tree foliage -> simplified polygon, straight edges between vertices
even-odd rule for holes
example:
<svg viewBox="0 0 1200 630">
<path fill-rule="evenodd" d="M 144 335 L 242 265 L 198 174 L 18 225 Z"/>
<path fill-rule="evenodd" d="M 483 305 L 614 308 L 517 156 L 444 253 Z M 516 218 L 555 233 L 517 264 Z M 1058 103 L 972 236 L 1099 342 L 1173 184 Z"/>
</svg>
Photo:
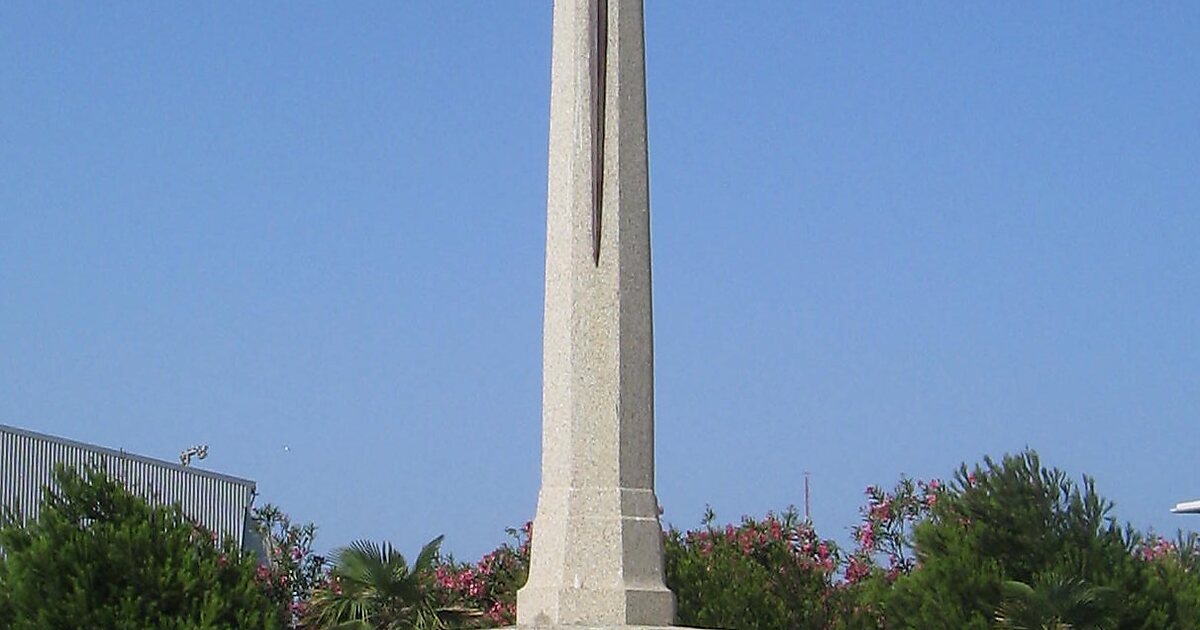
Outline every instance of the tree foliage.
<svg viewBox="0 0 1200 630">
<path fill-rule="evenodd" d="M 844 551 L 821 537 L 793 510 L 718 526 L 711 509 L 695 531 L 668 530 L 665 536 L 666 581 L 678 598 L 678 624 L 713 628 L 863 630 L 945 628 L 985 630 L 1010 628 L 1151 630 L 1164 628 L 1200 630 L 1200 542 L 1194 534 L 1171 541 L 1117 523 L 1112 504 L 1097 492 L 1093 480 L 1044 466 L 1034 451 L 1027 451 L 957 470 L 949 483 L 902 478 L 891 490 L 868 487 L 860 524 L 852 528 L 854 547 Z M 60 490 L 46 495 L 42 518 L 28 529 L 0 528 L 0 544 L 9 549 L 9 559 L 0 561 L 0 628 L 146 627 L 167 628 L 274 627 L 289 620 L 294 627 L 357 629 L 478 628 L 513 624 L 515 595 L 528 573 L 530 531 L 528 527 L 476 563 L 459 563 L 440 554 L 440 536 L 425 546 L 411 564 L 390 545 L 359 541 L 335 552 L 331 566 L 312 553 L 313 526 L 298 526 L 269 506 L 258 517 L 268 543 L 268 563 L 256 569 L 227 544 L 219 545 L 172 509 L 150 508 L 98 472 L 83 478 L 61 471 Z"/>
<path fill-rule="evenodd" d="M 832 542 L 818 539 L 810 524 L 800 520 L 794 508 L 780 515 L 768 514 L 762 521 L 747 517 L 737 526 L 716 527 L 712 510 L 707 510 L 702 529 L 686 532 L 670 529 L 666 537 L 665 556 L 667 584 L 677 597 L 677 621 L 684 625 L 713 628 L 757 629 L 827 627 L 833 618 L 836 595 L 830 590 L 833 573 L 838 563 L 838 549 Z"/>
<path fill-rule="evenodd" d="M 1143 630 L 1200 628 L 1200 543 L 1194 535 L 1173 542 L 1120 525 L 1112 515 L 1113 504 L 1102 497 L 1089 477 L 1072 478 L 1059 469 L 1043 466 L 1035 452 L 1028 451 L 959 468 L 949 483 L 902 478 L 892 490 L 868 487 L 862 522 L 852 530 L 856 547 L 845 552 L 821 537 L 792 510 L 760 519 L 745 517 L 738 524 L 718 525 L 710 510 L 700 528 L 686 532 L 671 528 L 665 536 L 666 581 L 678 600 L 676 624 L 715 628 L 786 628 L 824 630 L 1051 628 Z M 493 552 L 477 565 L 444 565 L 434 570 L 453 603 L 510 603 L 528 562 L 526 545 L 521 553 Z M 504 626 L 512 618 L 480 616 L 472 622 Z M 504 557 L 503 570 L 494 569 L 498 557 Z"/>
<path fill-rule="evenodd" d="M 912 571 L 899 574 L 888 588 L 862 589 L 871 594 L 890 627 L 921 628 L 927 627 L 990 628 L 998 616 L 1009 619 L 1020 610 L 1034 611 L 1065 604 L 1068 595 L 1091 596 L 1109 592 L 1122 593 L 1120 598 L 1094 597 L 1072 609 L 1082 627 L 1153 628 L 1196 628 L 1191 603 L 1200 593 L 1200 578 L 1194 573 L 1173 570 L 1171 559 L 1149 561 L 1137 553 L 1143 538 L 1129 527 L 1122 527 L 1111 515 L 1113 504 L 1096 493 L 1094 481 L 1085 475 L 1077 482 L 1058 469 L 1043 467 L 1036 453 L 1028 451 L 996 461 L 986 457 L 982 466 L 960 467 L 953 482 L 934 495 L 927 515 L 912 528 L 917 561 Z M 1163 580 L 1170 575 L 1176 580 L 1174 593 L 1164 587 Z M 1014 597 L 1019 583 L 1029 590 L 1026 598 Z"/>
<path fill-rule="evenodd" d="M 0 558 L 0 627 L 20 629 L 98 628 L 161 629 L 278 628 L 281 614 L 256 581 L 254 560 L 242 554 L 233 541 L 217 541 L 213 535 L 188 520 L 178 507 L 152 506 L 98 469 L 77 470 L 61 466 L 55 470 L 55 488 L 44 489 L 38 517 L 22 527 L 10 522 L 0 529 L 0 544 L 6 555 Z"/>
</svg>

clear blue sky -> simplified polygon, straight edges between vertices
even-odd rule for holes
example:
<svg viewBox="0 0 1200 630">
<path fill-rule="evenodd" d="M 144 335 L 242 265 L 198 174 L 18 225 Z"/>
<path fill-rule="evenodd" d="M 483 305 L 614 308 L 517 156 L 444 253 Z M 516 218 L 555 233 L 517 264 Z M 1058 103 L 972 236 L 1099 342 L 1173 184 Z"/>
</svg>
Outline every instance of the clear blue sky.
<svg viewBox="0 0 1200 630">
<path fill-rule="evenodd" d="M 947 474 L 959 463 L 1030 446 L 1073 474 L 1092 473 L 1124 521 L 1168 532 L 1200 522 L 1166 512 L 1178 500 L 1200 498 L 1200 4 L 909 4 L 691 1 L 647 3 L 647 32 L 657 340 L 658 489 L 669 523 L 695 525 L 708 502 L 727 520 L 802 503 L 803 472 L 812 471 L 814 521 L 823 535 L 846 540 L 865 486 Z M 456 556 L 477 557 L 532 515 L 539 481 L 540 359 L 549 65 L 550 1 L 391 3 L 1 3 L 0 8 L 0 422 L 168 459 L 195 442 L 211 446 L 203 467 L 255 479 L 262 498 L 320 527 L 319 548 L 362 537 L 391 540 L 410 552 L 440 532 Z"/>
</svg>

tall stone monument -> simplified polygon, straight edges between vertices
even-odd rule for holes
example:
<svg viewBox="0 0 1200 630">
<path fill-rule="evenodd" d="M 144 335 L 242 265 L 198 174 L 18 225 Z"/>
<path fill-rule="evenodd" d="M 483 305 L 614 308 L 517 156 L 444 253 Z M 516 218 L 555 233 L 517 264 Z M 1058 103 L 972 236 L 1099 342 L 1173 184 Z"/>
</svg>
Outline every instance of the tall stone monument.
<svg viewBox="0 0 1200 630">
<path fill-rule="evenodd" d="M 653 361 L 643 16 L 643 0 L 554 0 L 544 340 L 542 484 L 534 523 L 530 577 L 518 594 L 518 625 L 584 627 L 671 626 L 675 599 L 664 583 L 662 534 L 654 483 Z"/>
</svg>

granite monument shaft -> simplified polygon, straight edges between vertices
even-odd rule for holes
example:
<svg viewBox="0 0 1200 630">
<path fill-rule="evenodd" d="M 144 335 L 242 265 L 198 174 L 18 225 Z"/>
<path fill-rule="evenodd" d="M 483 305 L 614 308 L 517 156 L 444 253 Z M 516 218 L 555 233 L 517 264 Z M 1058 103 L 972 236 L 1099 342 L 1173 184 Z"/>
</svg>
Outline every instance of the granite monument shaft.
<svg viewBox="0 0 1200 630">
<path fill-rule="evenodd" d="M 534 524 L 530 576 L 518 595 L 518 624 L 549 626 L 670 626 L 674 617 L 674 597 L 664 585 L 662 537 L 654 480 L 653 344 L 643 11 L 643 0 L 554 0 L 543 361 L 542 482 Z"/>
</svg>

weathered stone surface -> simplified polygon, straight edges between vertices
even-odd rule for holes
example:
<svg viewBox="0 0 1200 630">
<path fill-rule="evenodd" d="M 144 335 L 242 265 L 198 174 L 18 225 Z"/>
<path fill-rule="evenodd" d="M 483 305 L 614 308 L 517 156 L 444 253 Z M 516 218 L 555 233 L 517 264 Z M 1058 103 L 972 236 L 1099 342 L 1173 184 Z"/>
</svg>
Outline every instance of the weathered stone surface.
<svg viewBox="0 0 1200 630">
<path fill-rule="evenodd" d="M 679 626 L 669 625 L 516 625 L 510 627 L 516 630 L 685 630 Z"/>
<path fill-rule="evenodd" d="M 650 241 L 642 0 L 555 0 L 554 9 L 544 340 L 542 485 L 535 517 L 529 582 L 518 594 L 518 622 L 523 626 L 588 628 L 670 626 L 676 601 L 664 584 L 662 535 L 654 486 L 653 369 Z"/>
</svg>

